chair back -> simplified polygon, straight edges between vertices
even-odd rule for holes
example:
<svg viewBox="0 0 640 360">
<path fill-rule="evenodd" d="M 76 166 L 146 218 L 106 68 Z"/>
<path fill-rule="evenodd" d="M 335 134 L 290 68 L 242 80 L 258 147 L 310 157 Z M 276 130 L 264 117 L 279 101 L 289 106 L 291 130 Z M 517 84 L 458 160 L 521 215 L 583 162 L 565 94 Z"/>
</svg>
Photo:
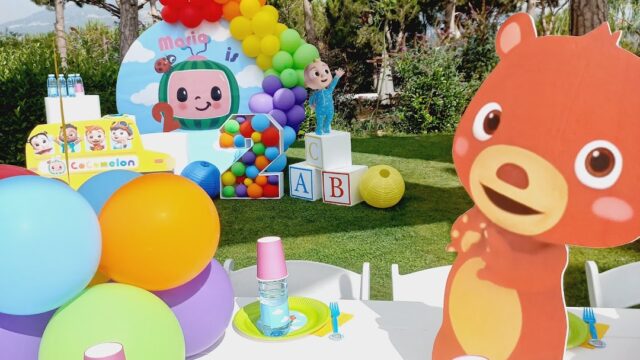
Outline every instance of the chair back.
<svg viewBox="0 0 640 360">
<path fill-rule="evenodd" d="M 636 262 L 617 267 L 601 273 L 599 272 L 597 264 L 593 261 L 587 261 L 585 265 L 590 303 L 592 307 L 621 308 L 628 308 L 640 304 L 640 283 L 637 278 L 640 277 L 640 262 Z"/>
<path fill-rule="evenodd" d="M 392 268 L 392 289 L 394 301 L 416 301 L 425 303 L 431 306 L 439 307 L 443 307 L 444 301 L 444 296 L 447 279 L 451 266 L 443 266 L 419 271 L 404 275 L 400 275 L 398 265 L 393 263 Z"/>
</svg>

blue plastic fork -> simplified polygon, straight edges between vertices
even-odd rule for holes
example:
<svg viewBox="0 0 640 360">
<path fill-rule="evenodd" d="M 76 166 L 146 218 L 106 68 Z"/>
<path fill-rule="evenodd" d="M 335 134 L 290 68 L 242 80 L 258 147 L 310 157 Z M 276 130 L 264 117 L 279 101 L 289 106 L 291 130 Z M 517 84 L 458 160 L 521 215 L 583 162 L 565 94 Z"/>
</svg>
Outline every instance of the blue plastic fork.
<svg viewBox="0 0 640 360">
<path fill-rule="evenodd" d="M 590 335 L 591 333 L 591 338 L 588 343 L 596 348 L 602 348 L 606 347 L 606 343 L 598 338 L 596 327 L 595 328 L 596 320 L 595 315 L 592 308 L 588 307 L 583 309 L 583 321 L 589 325 Z"/>
<path fill-rule="evenodd" d="M 338 319 L 340 315 L 340 312 L 339 307 L 337 302 L 330 302 L 329 306 L 332 323 L 332 326 L 333 332 L 329 337 L 330 339 L 335 340 L 340 340 L 344 337 L 343 336 L 339 331 L 339 324 Z"/>
</svg>

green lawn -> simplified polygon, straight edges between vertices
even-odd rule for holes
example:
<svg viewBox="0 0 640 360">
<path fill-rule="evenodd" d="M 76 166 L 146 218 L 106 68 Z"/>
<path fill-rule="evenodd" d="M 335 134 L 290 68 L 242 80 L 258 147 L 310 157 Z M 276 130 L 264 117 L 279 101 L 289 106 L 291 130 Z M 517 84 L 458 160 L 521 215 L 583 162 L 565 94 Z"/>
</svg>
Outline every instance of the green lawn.
<svg viewBox="0 0 640 360">
<path fill-rule="evenodd" d="M 352 139 L 353 163 L 366 165 L 387 164 L 396 168 L 403 174 L 406 185 L 406 193 L 400 204 L 389 210 L 374 209 L 363 203 L 350 208 L 294 199 L 287 196 L 280 201 L 216 201 L 222 224 L 221 244 L 216 256 L 221 262 L 228 257 L 236 260 L 236 269 L 255 263 L 255 241 L 262 236 L 277 235 L 283 238 L 287 258 L 320 261 L 360 272 L 362 261 L 371 262 L 371 298 L 376 299 L 391 299 L 390 265 L 398 262 L 401 274 L 452 263 L 454 255 L 443 251 L 449 240 L 449 228 L 458 215 L 470 208 L 472 203 L 458 181 L 451 159 L 452 135 L 431 135 L 372 138 L 356 138 Z M 595 259 L 602 270 L 640 260 L 640 243 L 623 247 L 601 250 L 572 248 L 565 278 L 565 288 L 568 304 L 575 306 L 586 305 L 588 301 L 584 271 L 584 259 Z M 291 163 L 304 160 L 303 142 L 299 142 L 287 152 Z"/>
</svg>

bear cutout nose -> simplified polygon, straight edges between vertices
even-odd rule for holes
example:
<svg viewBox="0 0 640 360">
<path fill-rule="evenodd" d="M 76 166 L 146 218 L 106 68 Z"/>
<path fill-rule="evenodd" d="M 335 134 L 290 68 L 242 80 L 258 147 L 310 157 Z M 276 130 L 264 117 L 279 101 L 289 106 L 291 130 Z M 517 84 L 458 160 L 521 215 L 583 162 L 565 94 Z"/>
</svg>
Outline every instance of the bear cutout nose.
<svg viewBox="0 0 640 360">
<path fill-rule="evenodd" d="M 529 185 L 529 181 L 527 173 L 521 166 L 511 163 L 505 163 L 498 168 L 496 175 L 499 179 L 515 187 L 522 189 L 526 189 Z"/>
</svg>

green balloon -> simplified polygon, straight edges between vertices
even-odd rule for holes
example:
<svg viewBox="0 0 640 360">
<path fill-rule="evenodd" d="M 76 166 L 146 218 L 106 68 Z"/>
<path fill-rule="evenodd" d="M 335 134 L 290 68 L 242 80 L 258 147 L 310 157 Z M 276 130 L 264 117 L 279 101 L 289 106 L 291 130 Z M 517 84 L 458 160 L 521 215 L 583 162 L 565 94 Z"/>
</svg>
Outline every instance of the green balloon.
<svg viewBox="0 0 640 360">
<path fill-rule="evenodd" d="M 264 76 L 265 77 L 271 76 L 271 75 L 279 77 L 280 75 L 281 74 L 277 71 L 271 68 L 267 70 L 266 69 Z"/>
<path fill-rule="evenodd" d="M 235 162 L 231 167 L 231 172 L 237 177 L 243 176 L 245 174 L 245 170 L 246 168 L 244 164 L 240 162 Z"/>
<path fill-rule="evenodd" d="M 292 29 L 287 29 L 280 34 L 280 41 L 281 49 L 290 53 L 293 55 L 300 45 L 302 45 L 302 40 L 300 34 L 296 30 Z"/>
<path fill-rule="evenodd" d="M 259 156 L 264 154 L 266 149 L 263 143 L 255 143 L 252 149 L 255 154 Z"/>
<path fill-rule="evenodd" d="M 272 59 L 272 65 L 274 70 L 280 72 L 284 70 L 293 66 L 294 61 L 292 55 L 285 51 L 280 51 L 274 55 Z"/>
<path fill-rule="evenodd" d="M 297 49 L 293 57 L 294 61 L 294 65 L 296 69 L 303 69 L 315 60 L 320 58 L 319 52 L 317 48 L 310 44 L 304 44 Z"/>
<path fill-rule="evenodd" d="M 239 132 L 240 128 L 240 124 L 235 120 L 231 120 L 227 121 L 224 128 L 227 133 L 231 134 L 235 134 Z"/>
<path fill-rule="evenodd" d="M 304 70 L 298 70 L 300 69 L 296 70 L 297 75 L 298 79 L 298 81 L 297 85 L 303 87 L 305 87 L 305 81 L 304 74 Z"/>
<path fill-rule="evenodd" d="M 286 69 L 280 74 L 280 79 L 283 85 L 287 88 L 291 88 L 295 87 L 298 83 L 298 73 L 293 69 Z"/>
<path fill-rule="evenodd" d="M 127 359 L 181 360 L 185 359 L 185 345 L 183 333 L 179 323 L 172 311 L 162 300 L 150 292 L 130 285 L 115 283 L 108 283 L 94 286 L 86 290 L 73 301 L 58 309 L 48 324 L 42 338 L 39 353 L 39 360 L 83 359 L 84 353 L 90 347 L 107 342 L 122 343 Z"/>
<path fill-rule="evenodd" d="M 235 189 L 233 186 L 225 186 L 222 192 L 224 197 L 231 198 L 229 197 L 234 197 L 236 196 Z"/>
</svg>

